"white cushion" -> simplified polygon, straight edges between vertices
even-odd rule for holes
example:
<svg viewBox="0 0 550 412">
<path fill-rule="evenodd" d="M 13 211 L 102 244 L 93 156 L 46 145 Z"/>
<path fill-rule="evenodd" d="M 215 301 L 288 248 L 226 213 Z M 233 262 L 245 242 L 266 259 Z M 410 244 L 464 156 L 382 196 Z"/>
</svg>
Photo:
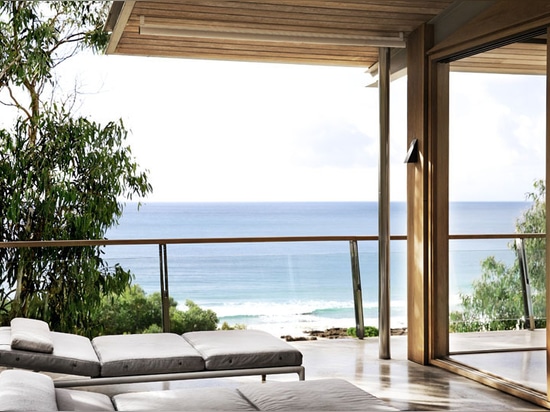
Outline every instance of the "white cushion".
<svg viewBox="0 0 550 412">
<path fill-rule="evenodd" d="M 199 371 L 204 370 L 204 361 L 199 353 L 179 335 L 170 333 L 153 333 L 146 334 L 110 335 L 94 337 L 92 343 L 101 364 L 101 375 L 105 377 L 112 376 L 127 376 L 149 374 L 160 374 Z"/>
<path fill-rule="evenodd" d="M 383 411 L 398 411 L 371 394 L 342 379 L 322 379 L 316 380 L 289 382 L 270 382 L 262 384 L 249 384 L 238 387 L 237 390 L 260 411 Z"/>
<path fill-rule="evenodd" d="M 184 389 L 120 394 L 113 396 L 113 401 L 118 411 L 231 411 L 257 411 L 257 409 L 246 400 L 234 389 L 219 387 L 201 387 L 203 388 Z"/>
<path fill-rule="evenodd" d="M 105 394 L 88 391 L 57 388 L 55 388 L 56 394 L 58 409 L 62 411 L 113 411 L 115 410 L 110 398 Z"/>
<path fill-rule="evenodd" d="M 5 370 L 0 375 L 0 411 L 57 411 L 56 393 L 52 379 L 45 375 L 29 371 L 19 370 Z"/>
<path fill-rule="evenodd" d="M 21 318 L 15 318 L 11 320 L 11 347 L 15 349 L 46 353 L 52 353 L 54 348 L 53 341 L 48 324 L 41 320 Z"/>
<path fill-rule="evenodd" d="M 100 363 L 89 339 L 83 336 L 58 332 L 51 332 L 51 336 L 54 343 L 54 349 L 53 353 L 46 353 L 15 349 L 11 347 L 11 326 L 0 327 L 0 362 L 2 366 L 32 370 L 96 377 L 100 375 Z"/>
<path fill-rule="evenodd" d="M 226 370 L 254 368 L 293 366 L 300 366 L 302 362 L 302 354 L 293 346 L 269 333 L 258 330 L 218 330 L 216 331 L 208 331 L 188 332 L 181 335 L 203 356 L 207 370 Z"/>
</svg>

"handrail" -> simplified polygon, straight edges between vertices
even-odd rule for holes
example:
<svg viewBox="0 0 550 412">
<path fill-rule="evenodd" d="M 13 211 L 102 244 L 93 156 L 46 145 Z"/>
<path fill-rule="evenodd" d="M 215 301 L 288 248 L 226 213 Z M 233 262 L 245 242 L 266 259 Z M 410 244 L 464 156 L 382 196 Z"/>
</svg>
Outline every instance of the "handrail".
<svg viewBox="0 0 550 412">
<path fill-rule="evenodd" d="M 378 235 L 368 235 L 362 236 L 351 235 L 349 236 L 279 236 L 257 237 L 226 237 L 204 238 L 160 238 L 138 239 L 105 239 L 83 240 L 55 240 L 33 241 L 8 241 L 0 242 L 0 248 L 23 247 L 52 247 L 118 245 L 132 245 L 187 244 L 224 243 L 265 243 L 288 242 L 306 242 L 329 241 L 378 241 Z M 406 240 L 406 235 L 395 235 L 390 238 L 393 240 Z"/>
<path fill-rule="evenodd" d="M 14 241 L 6 241 L 0 242 L 0 248 L 43 247 L 76 247 L 80 246 L 125 245 L 190 244 L 225 243 L 250 243 L 305 242 L 332 241 L 378 241 L 378 235 L 338 235 L 334 236 L 278 236 L 256 237 L 232 237 L 196 238 L 159 238 L 137 239 L 115 239 L 71 240 Z M 449 240 L 503 239 L 528 238 L 543 238 L 547 235 L 543 233 L 510 233 L 508 234 L 452 234 L 448 236 Z M 406 240 L 408 235 L 391 235 L 389 240 Z"/>
<path fill-rule="evenodd" d="M 539 238 L 545 238 L 547 234 L 543 233 L 514 233 L 512 234 L 459 234 L 449 235 L 449 240 L 466 240 L 489 239 L 513 239 L 518 238 L 522 239 Z"/>
</svg>

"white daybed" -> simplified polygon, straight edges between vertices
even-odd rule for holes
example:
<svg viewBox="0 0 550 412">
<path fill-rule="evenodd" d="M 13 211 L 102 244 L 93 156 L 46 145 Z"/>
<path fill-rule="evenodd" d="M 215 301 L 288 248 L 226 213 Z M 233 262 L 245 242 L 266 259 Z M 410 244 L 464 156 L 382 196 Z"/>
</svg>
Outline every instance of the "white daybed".
<svg viewBox="0 0 550 412">
<path fill-rule="evenodd" d="M 301 352 L 285 342 L 266 332 L 254 330 L 241 330 L 190 332 L 182 335 L 167 333 L 99 336 L 91 340 L 82 336 L 51 331 L 45 322 L 32 319 L 14 318 L 10 326 L 0 327 L 0 366 L 80 376 L 76 378 L 55 380 L 56 387 L 62 387 L 172 380 L 254 375 L 261 375 L 264 380 L 267 374 L 297 373 L 301 381 L 305 376 Z"/>
</svg>

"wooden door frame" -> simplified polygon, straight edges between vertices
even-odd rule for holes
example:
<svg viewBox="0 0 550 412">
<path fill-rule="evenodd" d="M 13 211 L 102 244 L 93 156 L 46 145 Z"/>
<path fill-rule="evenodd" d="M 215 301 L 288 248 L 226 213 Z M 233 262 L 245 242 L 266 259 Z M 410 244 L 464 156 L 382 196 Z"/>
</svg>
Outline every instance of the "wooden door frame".
<svg viewBox="0 0 550 412">
<path fill-rule="evenodd" d="M 407 175 L 408 189 L 407 197 L 408 261 L 407 267 L 408 297 L 408 359 L 417 363 L 445 366 L 445 359 L 449 353 L 449 245 L 449 63 L 453 60 L 514 41 L 519 38 L 540 32 L 550 26 L 550 3 L 545 0 L 524 0 L 520 3 L 507 0 L 500 0 L 437 45 L 433 45 L 433 29 L 426 25 L 420 27 L 409 37 L 407 46 L 408 60 L 408 142 L 418 139 L 419 162 L 408 165 Z M 550 155 L 550 117 L 547 103 L 546 112 L 547 121 L 546 140 L 546 181 L 550 181 L 550 169 L 548 162 Z M 512 393 L 548 407 L 550 403 L 550 396 L 543 399 L 532 394 Z M 547 267 L 550 268 L 550 243 L 548 237 L 550 230 L 550 219 L 547 219 L 547 237 L 546 247 Z M 550 371 L 550 335 L 547 327 L 547 371 Z M 482 382 L 506 391 L 504 386 L 479 378 Z M 550 101 L 550 87 L 547 81 L 547 102 Z M 455 370 L 471 378 L 476 374 Z M 550 203 L 546 202 L 547 216 L 550 216 Z M 547 319 L 550 319 L 550 305 L 547 305 Z M 547 286 L 547 301 L 550 301 L 550 291 Z M 547 63 L 547 79 L 550 65 Z M 546 385 L 550 388 L 550 377 Z"/>
</svg>

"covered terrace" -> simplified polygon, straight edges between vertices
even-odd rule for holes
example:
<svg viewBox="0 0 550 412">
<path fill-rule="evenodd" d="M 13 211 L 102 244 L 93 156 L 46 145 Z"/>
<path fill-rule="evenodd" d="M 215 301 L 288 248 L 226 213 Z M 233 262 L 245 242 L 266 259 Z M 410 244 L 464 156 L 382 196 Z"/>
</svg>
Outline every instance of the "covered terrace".
<svg viewBox="0 0 550 412">
<path fill-rule="evenodd" d="M 383 371 L 392 369 L 388 321 L 389 253 L 389 152 L 389 91 L 392 78 L 406 74 L 408 78 L 407 144 L 417 141 L 411 149 L 417 152 L 408 165 L 407 226 L 408 333 L 406 343 L 406 359 L 419 367 L 425 366 L 427 375 L 432 374 L 435 366 L 460 374 L 544 407 L 550 407 L 548 374 L 546 370 L 550 352 L 545 331 L 525 331 L 527 343 L 519 348 L 521 352 L 542 354 L 532 369 L 526 370 L 527 380 L 505 375 L 506 371 L 490 371 L 451 354 L 451 339 L 449 331 L 449 212 L 449 74 L 451 70 L 499 73 L 520 73 L 548 76 L 547 28 L 550 24 L 550 3 L 545 0 L 352 0 L 341 1 L 301 0 L 261 1 L 257 0 L 211 1 L 192 0 L 188 1 L 114 1 L 107 26 L 112 33 L 107 53 L 112 54 L 198 59 L 212 59 L 363 67 L 377 77 L 380 94 L 379 254 L 381 291 L 380 310 L 379 372 L 380 385 L 389 376 Z M 501 357 L 492 359 L 494 364 L 509 363 L 510 352 L 500 351 Z M 368 364 L 363 357 L 353 357 L 355 370 Z M 542 382 L 529 383 L 531 373 L 542 377 Z M 514 343 L 512 334 L 498 339 Z"/>
</svg>

